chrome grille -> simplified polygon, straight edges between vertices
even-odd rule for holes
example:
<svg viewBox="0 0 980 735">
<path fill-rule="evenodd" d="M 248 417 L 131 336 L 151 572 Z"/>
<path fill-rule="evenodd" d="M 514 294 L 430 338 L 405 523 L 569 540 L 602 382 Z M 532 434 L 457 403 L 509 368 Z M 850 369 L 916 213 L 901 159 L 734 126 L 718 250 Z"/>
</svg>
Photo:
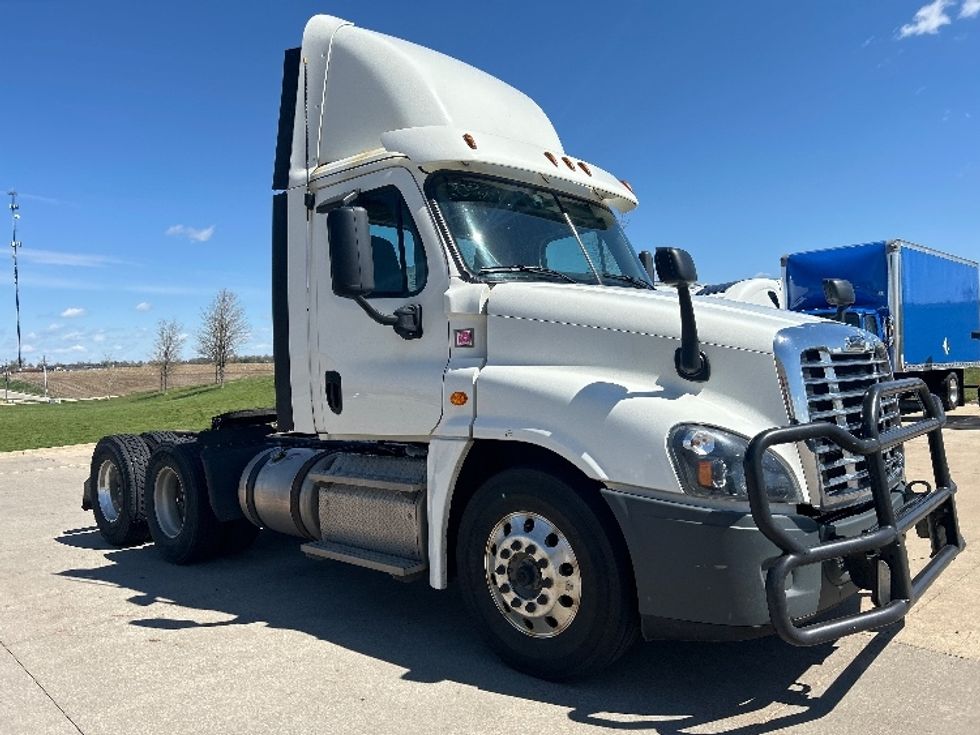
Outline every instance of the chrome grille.
<svg viewBox="0 0 980 735">
<path fill-rule="evenodd" d="M 834 423 L 862 437 L 862 407 L 865 394 L 869 386 L 893 378 L 889 362 L 883 347 L 878 349 L 860 352 L 839 352 L 821 348 L 805 350 L 801 356 L 802 377 L 810 420 Z M 806 442 L 816 458 L 823 505 L 837 505 L 856 501 L 863 495 L 870 494 L 869 472 L 865 458 L 846 451 L 828 440 L 820 439 Z M 904 455 L 900 446 L 883 453 L 890 485 L 893 489 L 903 480 Z M 883 399 L 879 432 L 898 426 L 901 420 L 899 397 Z"/>
</svg>

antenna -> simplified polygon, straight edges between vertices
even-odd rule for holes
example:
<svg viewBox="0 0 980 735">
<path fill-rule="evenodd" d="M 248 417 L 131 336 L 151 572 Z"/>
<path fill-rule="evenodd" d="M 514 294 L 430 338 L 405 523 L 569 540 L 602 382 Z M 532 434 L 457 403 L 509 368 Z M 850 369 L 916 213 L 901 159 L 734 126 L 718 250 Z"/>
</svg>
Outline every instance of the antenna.
<svg viewBox="0 0 980 735">
<path fill-rule="evenodd" d="M 20 218 L 19 209 L 19 205 L 16 200 L 17 196 L 17 192 L 12 190 L 7 192 L 11 199 L 9 206 L 11 211 L 12 231 L 11 247 L 12 251 L 15 293 L 16 315 L 17 349 L 17 359 L 18 369 L 23 369 L 23 364 L 21 350 L 21 335 L 19 289 L 19 281 L 17 253 L 22 244 L 17 238 L 17 222 Z"/>
</svg>

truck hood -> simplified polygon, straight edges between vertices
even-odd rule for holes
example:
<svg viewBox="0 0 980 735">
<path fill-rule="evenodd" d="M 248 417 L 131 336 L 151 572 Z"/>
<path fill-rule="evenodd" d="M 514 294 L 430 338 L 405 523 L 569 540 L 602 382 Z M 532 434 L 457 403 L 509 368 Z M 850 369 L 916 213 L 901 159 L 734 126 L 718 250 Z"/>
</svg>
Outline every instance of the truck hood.
<svg viewBox="0 0 980 735">
<path fill-rule="evenodd" d="M 488 316 L 614 331 L 680 341 L 680 317 L 677 294 L 673 289 L 661 288 L 655 291 L 627 288 L 535 282 L 531 283 L 508 282 L 495 285 L 491 290 L 486 307 Z M 717 298 L 694 296 L 693 300 L 700 341 L 705 345 L 772 354 L 775 334 L 784 328 L 821 320 L 801 314 Z"/>
</svg>

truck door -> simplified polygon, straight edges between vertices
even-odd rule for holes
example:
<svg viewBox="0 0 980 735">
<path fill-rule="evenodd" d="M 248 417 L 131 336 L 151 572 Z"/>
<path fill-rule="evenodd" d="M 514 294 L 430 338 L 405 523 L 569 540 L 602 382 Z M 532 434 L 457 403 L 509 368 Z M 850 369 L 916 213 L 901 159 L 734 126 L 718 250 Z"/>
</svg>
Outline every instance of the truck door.
<svg viewBox="0 0 980 735">
<path fill-rule="evenodd" d="M 310 350 L 314 423 L 318 433 L 339 436 L 423 438 L 431 433 L 442 416 L 442 378 L 449 358 L 448 324 L 442 299 L 448 285 L 447 264 L 423 196 L 411 174 L 403 168 L 394 168 L 351 179 L 318 192 L 316 200 L 318 210 L 356 191 L 353 206 L 363 206 L 368 212 L 374 261 L 376 289 L 367 299 L 378 310 L 389 315 L 400 306 L 412 303 L 422 305 L 422 337 L 408 340 L 370 318 L 355 301 L 332 293 L 325 211 L 311 214 Z"/>
</svg>

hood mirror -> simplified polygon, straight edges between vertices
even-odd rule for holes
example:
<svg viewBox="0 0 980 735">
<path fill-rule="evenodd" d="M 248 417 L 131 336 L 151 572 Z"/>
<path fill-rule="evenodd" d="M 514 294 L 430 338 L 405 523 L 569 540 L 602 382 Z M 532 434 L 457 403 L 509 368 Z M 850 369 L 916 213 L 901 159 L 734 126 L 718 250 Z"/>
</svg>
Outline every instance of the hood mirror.
<svg viewBox="0 0 980 735">
<path fill-rule="evenodd" d="M 834 318 L 839 321 L 844 321 L 844 315 L 848 308 L 856 302 L 855 294 L 853 286 L 851 282 L 845 279 L 828 278 L 823 280 L 823 291 L 825 299 L 829 305 L 836 307 L 837 311 Z"/>
<path fill-rule="evenodd" d="M 681 320 L 681 347 L 675 351 L 675 366 L 679 375 L 688 380 L 699 382 L 707 381 L 710 375 L 709 359 L 700 349 L 697 327 L 690 291 L 690 286 L 697 281 L 697 273 L 693 259 L 687 251 L 677 248 L 657 248 L 654 259 L 657 274 L 662 283 L 677 288 Z"/>
</svg>

